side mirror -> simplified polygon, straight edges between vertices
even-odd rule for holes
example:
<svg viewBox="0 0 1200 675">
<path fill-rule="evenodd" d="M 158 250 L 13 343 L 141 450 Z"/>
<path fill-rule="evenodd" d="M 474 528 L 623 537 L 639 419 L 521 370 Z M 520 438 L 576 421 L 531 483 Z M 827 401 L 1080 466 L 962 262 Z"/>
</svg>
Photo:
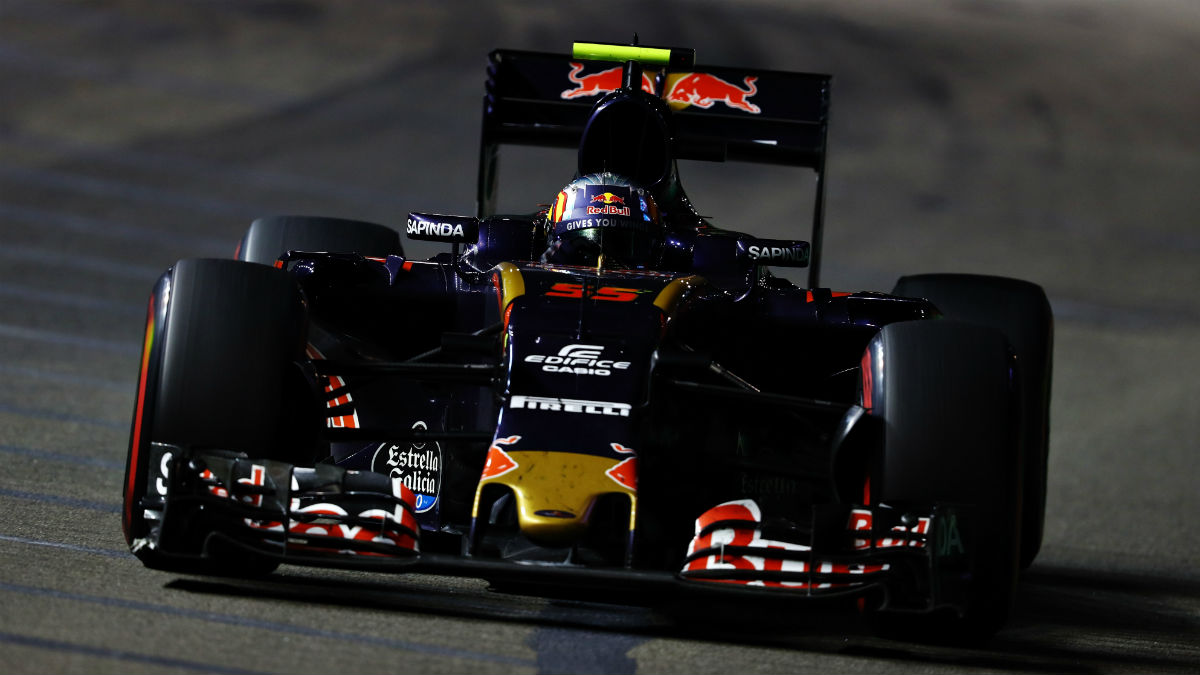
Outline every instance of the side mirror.
<svg viewBox="0 0 1200 675">
<path fill-rule="evenodd" d="M 452 244 L 473 244 L 478 241 L 479 219 L 475 217 L 433 214 L 413 212 L 408 217 L 406 228 L 406 235 L 409 239 L 442 242 Z"/>
<path fill-rule="evenodd" d="M 799 240 L 755 239 L 743 239 L 747 255 L 758 265 L 768 265 L 782 267 L 802 268 L 808 266 L 810 261 L 810 246 L 809 242 Z"/>
</svg>

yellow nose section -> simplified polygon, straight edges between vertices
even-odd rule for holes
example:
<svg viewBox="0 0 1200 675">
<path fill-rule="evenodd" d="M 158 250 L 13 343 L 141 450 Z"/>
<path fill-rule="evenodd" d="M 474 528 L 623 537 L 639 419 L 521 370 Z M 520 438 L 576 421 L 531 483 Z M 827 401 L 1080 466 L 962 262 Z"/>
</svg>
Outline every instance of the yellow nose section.
<svg viewBox="0 0 1200 675">
<path fill-rule="evenodd" d="M 511 489 L 515 498 L 520 529 L 529 539 L 551 543 L 569 543 L 585 532 L 592 506 L 600 495 L 616 493 L 628 495 L 631 504 L 629 527 L 633 529 L 636 510 L 636 459 L 632 456 L 625 458 L 615 458 L 556 451 L 513 451 L 504 453 L 505 471 L 489 477 L 486 469 L 475 496 L 473 516 L 478 517 L 481 492 L 486 485 L 499 484 Z"/>
</svg>

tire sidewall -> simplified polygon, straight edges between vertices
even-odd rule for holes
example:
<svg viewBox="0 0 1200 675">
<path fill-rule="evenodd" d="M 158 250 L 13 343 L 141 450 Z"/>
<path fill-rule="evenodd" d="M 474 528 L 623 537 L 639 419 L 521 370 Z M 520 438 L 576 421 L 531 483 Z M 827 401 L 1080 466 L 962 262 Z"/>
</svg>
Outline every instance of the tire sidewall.
<svg viewBox="0 0 1200 675">
<path fill-rule="evenodd" d="M 937 615 L 906 617 L 903 631 L 968 640 L 992 634 L 1008 617 L 1016 584 L 1020 534 L 1020 501 L 1022 458 L 1016 431 L 1017 405 L 1011 350 L 1002 334 L 985 326 L 944 320 L 929 320 L 889 324 L 871 341 L 864 359 L 864 405 L 884 421 L 883 442 L 872 478 L 872 503 L 927 505 L 939 503 L 957 506 L 970 514 L 971 527 L 961 532 L 971 571 L 963 617 Z"/>
</svg>

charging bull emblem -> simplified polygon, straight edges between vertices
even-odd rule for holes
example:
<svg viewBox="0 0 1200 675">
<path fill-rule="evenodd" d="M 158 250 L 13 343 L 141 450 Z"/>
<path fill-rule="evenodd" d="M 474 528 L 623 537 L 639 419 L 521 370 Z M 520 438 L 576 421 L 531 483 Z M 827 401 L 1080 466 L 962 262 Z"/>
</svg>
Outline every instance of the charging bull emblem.
<svg viewBox="0 0 1200 675">
<path fill-rule="evenodd" d="M 605 94 L 620 89 L 622 82 L 622 67 L 616 67 L 580 76 L 579 73 L 584 69 L 584 64 L 572 61 L 568 79 L 577 86 L 561 93 L 560 98 L 567 99 Z M 650 76 L 642 73 L 642 90 L 649 93 L 654 93 L 654 83 Z"/>
<path fill-rule="evenodd" d="M 592 196 L 591 201 L 593 203 L 598 202 L 602 202 L 606 204 L 617 204 L 624 205 L 624 199 L 620 196 L 607 191 L 603 193 Z"/>
<path fill-rule="evenodd" d="M 705 109 L 711 108 L 716 102 L 721 102 L 730 107 L 753 114 L 759 114 L 762 109 L 747 100 L 757 93 L 756 76 L 748 76 L 743 79 L 745 89 L 708 73 L 687 73 L 676 79 L 670 84 L 666 99 L 675 108 L 694 106 Z"/>
</svg>

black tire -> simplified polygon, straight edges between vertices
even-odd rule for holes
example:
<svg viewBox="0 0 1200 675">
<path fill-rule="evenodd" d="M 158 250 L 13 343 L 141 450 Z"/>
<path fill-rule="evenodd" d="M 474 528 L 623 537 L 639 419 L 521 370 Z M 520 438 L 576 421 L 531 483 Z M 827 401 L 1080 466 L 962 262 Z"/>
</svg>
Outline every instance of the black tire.
<svg viewBox="0 0 1200 675">
<path fill-rule="evenodd" d="M 271 265 L 283 254 L 290 250 L 307 251 L 358 253 L 365 256 L 382 257 L 389 255 L 404 255 L 398 232 L 386 226 L 362 221 L 325 217 L 303 216 L 273 216 L 256 219 L 251 225 L 238 247 L 236 259 L 249 262 Z"/>
<path fill-rule="evenodd" d="M 246 452 L 249 456 L 312 462 L 316 414 L 302 409 L 309 389 L 295 363 L 303 354 L 305 321 L 298 289 L 287 271 L 229 260 L 195 259 L 179 261 L 159 282 L 152 297 L 126 470 L 123 526 L 127 543 L 146 566 L 174 571 L 253 574 L 269 572 L 276 564 L 242 555 L 233 560 L 180 562 L 139 543 L 152 527 L 140 505 L 155 468 L 148 466 L 151 441 Z"/>
<path fill-rule="evenodd" d="M 893 292 L 896 296 L 928 298 L 947 318 L 992 327 L 1004 334 L 1017 354 L 1021 405 L 1021 441 L 1025 470 L 1023 477 L 1021 567 L 1028 568 L 1037 556 L 1043 538 L 1046 500 L 1053 345 L 1053 318 L 1050 305 L 1043 289 L 1036 284 L 1011 278 L 962 274 L 930 274 L 901 277 Z"/>
<path fill-rule="evenodd" d="M 870 396 L 864 395 L 864 403 L 885 422 L 882 451 L 871 484 L 871 501 L 891 504 L 939 502 L 962 505 L 971 515 L 972 526 L 961 531 L 962 541 L 972 569 L 962 617 L 945 614 L 880 614 L 880 627 L 887 631 L 930 640 L 931 635 L 958 641 L 988 637 L 1004 623 L 1010 610 L 1017 577 L 1020 523 L 1021 458 L 1014 421 L 1017 415 L 1015 390 L 1010 378 L 1012 353 L 1003 335 L 985 326 L 949 321 L 913 321 L 886 325 L 868 346 Z"/>
</svg>

